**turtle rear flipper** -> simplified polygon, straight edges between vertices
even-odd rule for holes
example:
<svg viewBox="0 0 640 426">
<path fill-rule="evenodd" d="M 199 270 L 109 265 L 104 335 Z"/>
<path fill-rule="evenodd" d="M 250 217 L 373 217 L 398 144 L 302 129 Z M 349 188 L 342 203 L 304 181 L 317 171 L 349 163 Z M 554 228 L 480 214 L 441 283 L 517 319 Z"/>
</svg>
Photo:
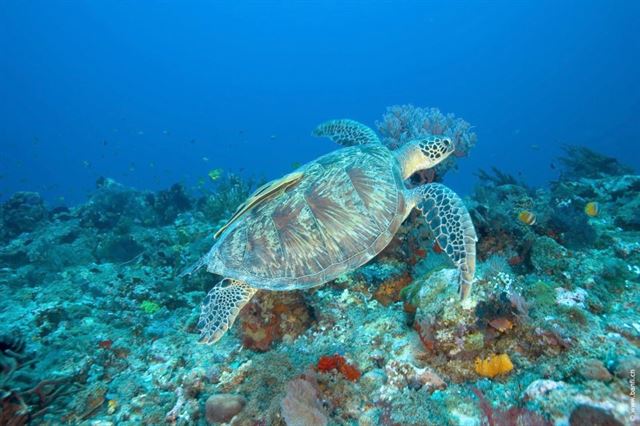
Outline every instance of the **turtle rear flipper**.
<svg viewBox="0 0 640 426">
<path fill-rule="evenodd" d="M 460 272 L 459 285 L 459 294 L 463 300 L 469 295 L 475 272 L 477 236 L 469 214 L 464 204 L 457 194 L 442 184 L 432 183 L 417 188 L 411 191 L 411 195 L 417 207 L 422 213 L 432 232 L 438 245 L 454 263 Z"/>
<path fill-rule="evenodd" d="M 201 309 L 201 313 L 198 325 L 201 330 L 200 342 L 210 344 L 217 342 L 226 332 L 232 325 L 240 311 L 256 292 L 257 290 L 240 281 L 228 278 L 225 278 L 219 282 L 210 290 L 204 303 Z"/>
<path fill-rule="evenodd" d="M 348 119 L 338 119 L 324 122 L 315 128 L 313 132 L 313 136 L 326 137 L 339 144 L 345 146 L 350 146 L 368 144 L 376 144 L 381 142 L 373 130 L 367 126 L 356 121 Z"/>
</svg>

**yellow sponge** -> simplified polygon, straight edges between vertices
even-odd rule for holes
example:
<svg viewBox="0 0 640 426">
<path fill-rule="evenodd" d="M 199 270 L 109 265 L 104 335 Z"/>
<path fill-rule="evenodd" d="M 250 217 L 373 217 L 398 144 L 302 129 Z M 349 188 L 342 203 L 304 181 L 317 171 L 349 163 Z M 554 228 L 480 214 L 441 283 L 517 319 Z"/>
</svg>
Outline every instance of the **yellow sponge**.
<svg viewBox="0 0 640 426">
<path fill-rule="evenodd" d="M 476 358 L 475 363 L 475 371 L 481 376 L 492 378 L 498 375 L 510 372 L 513 368 L 512 362 L 507 354 L 501 354 L 499 355 L 492 355 L 485 359 Z"/>
</svg>

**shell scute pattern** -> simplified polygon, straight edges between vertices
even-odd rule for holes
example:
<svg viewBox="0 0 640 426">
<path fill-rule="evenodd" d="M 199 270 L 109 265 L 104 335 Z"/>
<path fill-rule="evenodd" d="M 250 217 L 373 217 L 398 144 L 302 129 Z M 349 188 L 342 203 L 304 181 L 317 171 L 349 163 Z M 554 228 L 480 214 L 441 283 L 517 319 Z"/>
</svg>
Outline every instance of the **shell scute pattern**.
<svg viewBox="0 0 640 426">
<path fill-rule="evenodd" d="M 223 234 L 213 250 L 212 259 L 217 259 L 209 266 L 212 272 L 246 281 L 252 286 L 260 288 L 277 289 L 304 288 L 319 284 L 367 261 L 386 246 L 404 218 L 403 184 L 399 169 L 390 151 L 381 145 L 349 147 L 326 155 L 302 168 L 304 175 L 300 182 L 277 197 L 265 201 L 248 212 Z"/>
</svg>

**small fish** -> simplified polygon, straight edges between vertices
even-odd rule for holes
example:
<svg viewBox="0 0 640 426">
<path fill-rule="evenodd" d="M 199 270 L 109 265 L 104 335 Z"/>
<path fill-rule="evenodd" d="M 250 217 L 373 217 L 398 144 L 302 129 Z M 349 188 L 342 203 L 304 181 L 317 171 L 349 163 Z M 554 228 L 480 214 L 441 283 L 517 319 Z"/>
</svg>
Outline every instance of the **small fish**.
<svg viewBox="0 0 640 426">
<path fill-rule="evenodd" d="M 530 226 L 535 224 L 536 222 L 536 218 L 535 214 L 527 210 L 522 210 L 518 215 L 518 220 L 524 224 L 528 225 Z"/>
<path fill-rule="evenodd" d="M 214 169 L 208 172 L 208 175 L 211 180 L 214 181 L 218 180 L 222 175 L 223 171 L 223 169 L 219 168 L 215 169 Z"/>
<path fill-rule="evenodd" d="M 556 170 L 556 167 L 554 163 L 550 163 L 550 167 L 552 170 Z"/>
<path fill-rule="evenodd" d="M 202 159 L 204 162 L 208 162 L 209 160 L 209 158 L 205 156 L 203 156 Z"/>
<path fill-rule="evenodd" d="M 585 205 L 584 212 L 590 217 L 595 217 L 599 215 L 600 209 L 599 204 L 596 202 L 590 202 Z"/>
<path fill-rule="evenodd" d="M 270 137 L 271 140 L 274 140 L 278 137 L 274 134 L 272 134 Z"/>
<path fill-rule="evenodd" d="M 117 400 L 113 399 L 109 399 L 108 402 L 107 414 L 112 415 L 110 414 L 114 414 L 118 407 L 118 405 Z"/>
<path fill-rule="evenodd" d="M 91 162 L 87 160 L 83 160 L 82 163 L 85 168 L 90 168 L 91 166 Z"/>
<path fill-rule="evenodd" d="M 293 169 L 299 169 L 297 168 L 301 167 L 301 163 L 299 162 L 294 162 L 290 164 Z"/>
<path fill-rule="evenodd" d="M 536 151 L 540 150 L 540 146 L 537 144 L 534 144 L 530 145 L 530 148 L 535 151 Z"/>
</svg>

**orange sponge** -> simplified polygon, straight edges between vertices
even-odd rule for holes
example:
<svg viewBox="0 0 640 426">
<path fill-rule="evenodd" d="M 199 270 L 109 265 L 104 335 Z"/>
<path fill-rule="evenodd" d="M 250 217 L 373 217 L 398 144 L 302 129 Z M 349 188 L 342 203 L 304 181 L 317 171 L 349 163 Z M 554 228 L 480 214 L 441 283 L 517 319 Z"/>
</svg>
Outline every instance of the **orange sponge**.
<svg viewBox="0 0 640 426">
<path fill-rule="evenodd" d="M 351 365 L 346 362 L 345 358 L 340 355 L 336 354 L 331 356 L 324 356 L 320 357 L 317 367 L 319 371 L 324 372 L 328 372 L 332 370 L 337 369 L 347 380 L 354 381 L 358 380 L 361 376 L 360 371 L 355 367 Z"/>
<path fill-rule="evenodd" d="M 481 376 L 492 378 L 498 375 L 508 373 L 513 369 L 513 365 L 508 355 L 506 354 L 502 354 L 498 355 L 492 355 L 485 359 L 476 358 L 475 363 L 475 372 Z"/>
</svg>

